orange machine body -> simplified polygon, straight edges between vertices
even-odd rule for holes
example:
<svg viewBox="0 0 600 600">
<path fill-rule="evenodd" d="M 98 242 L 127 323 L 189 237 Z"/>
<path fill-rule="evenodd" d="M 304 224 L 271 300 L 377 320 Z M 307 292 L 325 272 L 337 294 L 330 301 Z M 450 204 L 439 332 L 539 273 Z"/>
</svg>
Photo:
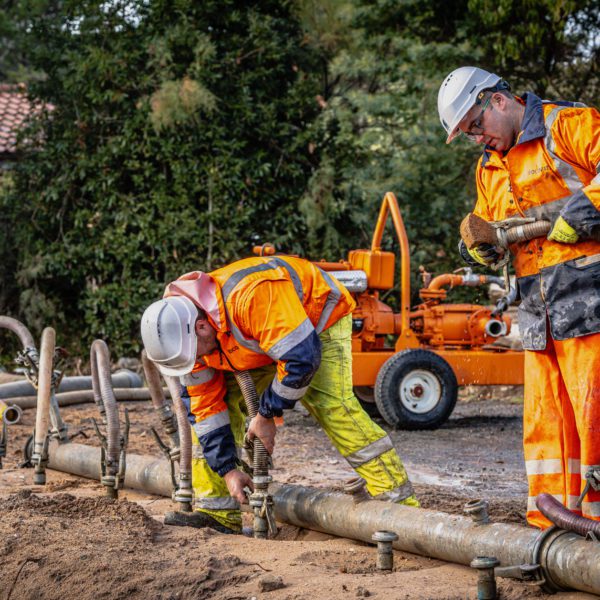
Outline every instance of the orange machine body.
<svg viewBox="0 0 600 600">
<path fill-rule="evenodd" d="M 353 313 L 354 330 L 352 343 L 354 384 L 358 386 L 374 386 L 380 368 L 392 355 L 403 350 L 419 348 L 431 350 L 446 360 L 453 369 L 459 385 L 523 384 L 523 352 L 494 345 L 495 337 L 489 332 L 495 327 L 509 333 L 511 324 L 508 314 L 496 320 L 492 315 L 492 308 L 473 304 L 452 304 L 443 302 L 447 295 L 445 287 L 454 287 L 467 284 L 464 275 L 444 274 L 433 279 L 420 292 L 422 303 L 410 310 L 410 260 L 408 240 L 396 198 L 391 192 L 384 196 L 370 250 L 350 250 L 347 261 L 333 262 L 316 262 L 326 271 L 340 271 L 361 270 L 367 276 L 367 290 L 354 294 L 358 306 Z M 400 246 L 400 311 L 396 313 L 380 299 L 380 292 L 394 288 L 395 254 L 381 250 L 381 242 L 388 214 L 392 219 Z M 468 284 L 473 286 L 473 278 L 480 278 L 479 284 L 486 283 L 486 276 L 471 276 Z M 390 336 L 397 336 L 394 346 L 389 345 Z"/>
</svg>

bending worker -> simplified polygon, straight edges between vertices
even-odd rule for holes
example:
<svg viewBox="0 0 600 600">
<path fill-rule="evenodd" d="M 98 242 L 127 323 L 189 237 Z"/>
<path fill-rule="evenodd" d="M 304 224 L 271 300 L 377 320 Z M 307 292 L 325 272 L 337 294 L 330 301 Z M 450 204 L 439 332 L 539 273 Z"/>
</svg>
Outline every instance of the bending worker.
<svg viewBox="0 0 600 600">
<path fill-rule="evenodd" d="M 260 396 L 258 415 L 249 422 L 248 437 L 260 439 L 269 453 L 273 451 L 276 433 L 274 419 L 300 400 L 325 431 L 334 445 L 367 484 L 367 490 L 377 499 L 419 506 L 404 467 L 388 435 L 368 417 L 353 394 L 351 359 L 351 312 L 355 304 L 347 290 L 325 272 L 304 259 L 277 256 L 245 258 L 208 274 L 200 271 L 188 273 L 167 286 L 164 298 L 148 307 L 143 316 L 141 328 L 146 352 L 164 374 L 180 376 L 195 422 L 193 426 L 201 447 L 201 454 L 193 459 L 194 512 L 190 516 L 180 513 L 170 514 L 170 522 L 233 532 L 241 529 L 240 503 L 247 501 L 242 488 L 252 485 L 250 477 L 239 469 L 237 449 L 243 444 L 245 418 L 240 409 L 241 393 L 232 374 L 233 370 L 250 370 Z"/>
<path fill-rule="evenodd" d="M 449 141 L 461 134 L 485 147 L 476 169 L 477 199 L 474 213 L 488 222 L 502 221 L 510 217 L 532 217 L 552 223 L 548 236 L 510 245 L 521 298 L 518 320 L 525 352 L 524 449 L 529 486 L 527 517 L 530 524 L 543 528 L 551 524 L 537 509 L 535 499 L 542 491 L 553 495 L 570 509 L 591 519 L 600 520 L 600 316 L 600 113 L 579 103 L 544 101 L 531 93 L 513 97 L 506 82 L 498 76 L 475 67 L 461 67 L 447 76 L 438 92 L 438 110 Z M 493 265 L 503 258 L 501 249 L 484 243 L 469 250 L 461 239 L 459 249 L 470 264 Z"/>
</svg>

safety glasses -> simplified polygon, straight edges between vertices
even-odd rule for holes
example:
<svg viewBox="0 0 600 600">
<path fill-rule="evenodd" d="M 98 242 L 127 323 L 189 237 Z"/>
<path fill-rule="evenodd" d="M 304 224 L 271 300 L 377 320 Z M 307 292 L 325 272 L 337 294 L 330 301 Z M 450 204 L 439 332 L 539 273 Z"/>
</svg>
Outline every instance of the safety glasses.
<svg viewBox="0 0 600 600">
<path fill-rule="evenodd" d="M 480 136 L 484 133 L 485 129 L 482 124 L 483 116 L 486 110 L 490 104 L 492 96 L 490 96 L 485 103 L 480 114 L 471 124 L 467 131 L 462 132 L 466 138 L 474 142 L 477 142 L 476 137 Z M 490 108 L 493 109 L 493 106 Z"/>
</svg>

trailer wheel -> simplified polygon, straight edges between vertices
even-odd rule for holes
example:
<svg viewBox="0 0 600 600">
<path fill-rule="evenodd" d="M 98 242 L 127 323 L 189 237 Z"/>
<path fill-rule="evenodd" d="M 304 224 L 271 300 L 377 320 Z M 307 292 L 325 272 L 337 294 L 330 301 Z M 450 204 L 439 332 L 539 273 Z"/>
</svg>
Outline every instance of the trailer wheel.
<svg viewBox="0 0 600 600">
<path fill-rule="evenodd" d="M 374 389 L 372 386 L 355 386 L 353 389 L 354 393 L 358 400 L 361 406 L 370 417 L 381 417 L 379 411 L 375 402 Z"/>
<path fill-rule="evenodd" d="M 390 358 L 384 363 L 378 374 L 375 387 L 375 402 L 379 411 L 387 423 L 399 429 L 412 430 L 439 428 L 449 417 L 457 401 L 457 382 L 455 374 L 449 364 L 438 355 L 430 351 L 417 349 L 401 351 Z"/>
</svg>

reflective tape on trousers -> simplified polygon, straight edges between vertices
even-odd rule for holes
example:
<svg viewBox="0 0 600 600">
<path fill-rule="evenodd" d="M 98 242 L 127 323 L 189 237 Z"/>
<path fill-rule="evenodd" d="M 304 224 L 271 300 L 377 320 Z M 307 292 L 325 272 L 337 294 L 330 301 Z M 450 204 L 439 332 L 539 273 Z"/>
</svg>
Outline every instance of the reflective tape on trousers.
<svg viewBox="0 0 600 600">
<path fill-rule="evenodd" d="M 350 465 L 351 467 L 356 468 L 361 466 L 390 450 L 395 449 L 389 436 L 386 436 L 377 440 L 347 456 L 344 457 Z"/>
</svg>

